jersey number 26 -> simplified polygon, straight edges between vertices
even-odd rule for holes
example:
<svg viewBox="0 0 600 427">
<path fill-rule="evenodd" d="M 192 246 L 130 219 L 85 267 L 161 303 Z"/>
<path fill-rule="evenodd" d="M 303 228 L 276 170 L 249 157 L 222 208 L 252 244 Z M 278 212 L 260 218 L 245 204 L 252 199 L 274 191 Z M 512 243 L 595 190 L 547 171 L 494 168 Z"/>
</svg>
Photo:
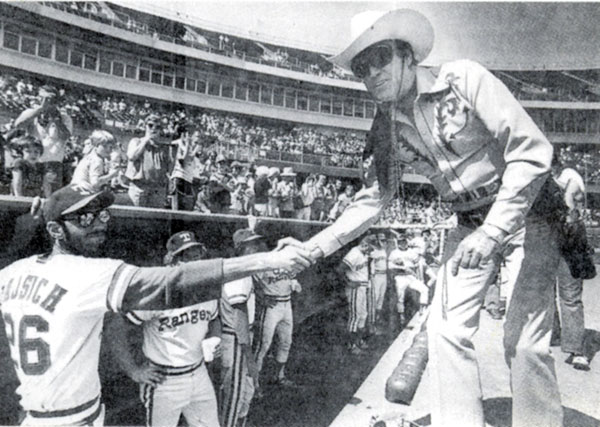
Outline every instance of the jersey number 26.
<svg viewBox="0 0 600 427">
<path fill-rule="evenodd" d="M 49 323 L 39 315 L 24 315 L 21 320 L 18 327 L 18 343 L 17 350 L 19 354 L 19 361 L 13 360 L 18 367 L 20 362 L 21 368 L 26 375 L 42 375 L 47 371 L 51 364 L 49 344 L 40 338 L 27 338 L 27 332 L 30 327 L 39 333 L 49 332 Z M 15 340 L 15 329 L 13 320 L 9 313 L 4 313 L 3 317 L 5 322 L 7 337 L 10 344 L 13 349 L 16 344 Z"/>
</svg>

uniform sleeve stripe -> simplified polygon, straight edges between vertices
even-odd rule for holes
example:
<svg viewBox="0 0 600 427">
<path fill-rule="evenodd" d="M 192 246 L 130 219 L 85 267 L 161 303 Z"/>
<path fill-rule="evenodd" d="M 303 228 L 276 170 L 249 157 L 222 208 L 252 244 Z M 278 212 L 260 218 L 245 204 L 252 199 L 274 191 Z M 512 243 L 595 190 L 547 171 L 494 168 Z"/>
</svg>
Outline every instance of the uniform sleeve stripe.
<svg viewBox="0 0 600 427">
<path fill-rule="evenodd" d="M 130 283 L 132 278 L 139 268 L 123 263 L 118 267 L 113 276 L 107 294 L 107 305 L 109 309 L 116 312 L 120 311 L 122 303 L 126 290 Z"/>
<path fill-rule="evenodd" d="M 235 294 L 230 296 L 229 295 L 227 299 L 230 304 L 237 304 L 242 303 L 247 301 L 249 297 L 249 295 L 245 293 L 241 293 L 239 294 Z"/>
<path fill-rule="evenodd" d="M 352 263 L 351 262 L 351 261 L 345 259 L 344 258 L 342 262 L 346 265 L 352 269 L 354 268 Z"/>
<path fill-rule="evenodd" d="M 143 322 L 143 320 L 138 317 L 134 312 L 127 312 L 125 315 L 126 318 L 132 323 L 136 325 L 141 325 Z"/>
</svg>

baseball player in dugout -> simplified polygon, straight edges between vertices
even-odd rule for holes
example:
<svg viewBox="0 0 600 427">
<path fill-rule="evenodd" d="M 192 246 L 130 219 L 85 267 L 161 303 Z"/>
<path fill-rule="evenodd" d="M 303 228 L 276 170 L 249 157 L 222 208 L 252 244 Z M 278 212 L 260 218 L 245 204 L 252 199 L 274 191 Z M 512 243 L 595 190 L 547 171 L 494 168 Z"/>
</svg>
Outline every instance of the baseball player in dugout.
<svg viewBox="0 0 600 427">
<path fill-rule="evenodd" d="M 370 267 L 371 275 L 371 291 L 372 303 L 374 310 L 374 318 L 373 322 L 375 327 L 375 333 L 379 334 L 383 333 L 383 320 L 382 316 L 385 298 L 388 282 L 388 267 L 389 248 L 386 233 L 380 232 L 375 235 L 373 249 L 370 253 L 371 263 Z"/>
<path fill-rule="evenodd" d="M 558 243 L 545 215 L 552 214 L 545 205 L 545 193 L 554 181 L 549 179 L 553 148 L 523 108 L 499 79 L 479 64 L 469 60 L 455 60 L 434 68 L 425 68 L 419 65 L 430 53 L 434 44 L 434 30 L 426 17 L 414 10 L 401 9 L 388 12 L 366 11 L 353 18 L 351 25 L 353 42 L 331 61 L 361 79 L 378 106 L 363 157 L 363 187 L 336 222 L 304 243 L 286 237 L 278 246 L 292 245 L 310 250 L 313 261 L 331 254 L 363 233 L 377 220 L 382 209 L 397 196 L 403 168 L 408 166 L 429 179 L 444 202 L 450 203 L 458 218 L 458 226 L 450 232 L 438 276 L 428 322 L 432 426 L 484 427 L 481 383 L 472 338 L 478 328 L 480 311 L 486 290 L 503 258 L 512 273 L 514 291 L 508 304 L 503 341 L 506 361 L 510 367 L 512 392 L 512 427 L 561 426 L 563 415 L 553 361 L 549 348 L 553 314 L 553 285 L 559 258 Z"/>
<path fill-rule="evenodd" d="M 287 378 L 285 370 L 293 340 L 293 327 L 292 294 L 301 292 L 302 288 L 294 273 L 290 273 L 283 270 L 274 270 L 268 272 L 260 273 L 255 276 L 257 284 L 256 291 L 257 299 L 260 303 L 260 309 L 258 329 L 256 337 L 255 353 L 257 373 L 259 378 L 267 354 L 276 335 L 277 339 L 277 347 L 275 358 L 277 365 L 275 381 L 279 386 L 292 387 L 297 385 Z M 257 382 L 257 394 L 261 395 L 261 391 Z"/>
<path fill-rule="evenodd" d="M 215 340 L 220 343 L 221 326 L 218 317 L 218 298 L 188 306 L 164 310 L 129 311 L 125 315 L 130 324 L 120 315 L 111 316 L 108 327 L 111 349 L 119 363 L 131 378 L 140 384 L 140 397 L 146 411 L 146 426 L 177 426 L 182 414 L 189 426 L 219 427 L 216 395 L 205 362 L 212 362 L 215 354 L 212 344 Z M 208 252 L 191 231 L 182 231 L 171 236 L 167 243 L 167 253 L 164 260 L 165 265 L 177 265 L 203 259 Z M 143 347 L 144 363 L 137 364 L 128 341 L 129 331 L 143 333 Z M 137 330 L 136 326 L 142 326 L 142 331 Z"/>
<path fill-rule="evenodd" d="M 345 292 L 348 303 L 348 320 L 347 324 L 348 338 L 348 348 L 351 354 L 359 355 L 368 347 L 365 340 L 367 332 L 366 329 L 368 317 L 368 299 L 370 285 L 369 280 L 369 254 L 371 250 L 370 242 L 373 240 L 368 236 L 362 239 L 359 244 L 349 251 L 338 266 L 337 270 L 345 278 Z"/>
<path fill-rule="evenodd" d="M 104 408 L 101 402 L 98 363 L 104 314 L 109 311 L 124 313 L 142 310 L 164 310 L 219 299 L 223 284 L 255 273 L 276 269 L 296 272 L 311 265 L 307 250 L 296 248 L 231 258 L 194 261 L 166 267 L 137 267 L 118 260 L 100 257 L 102 246 L 107 239 L 111 215 L 108 209 L 115 197 L 108 191 L 93 193 L 72 184 L 55 192 L 46 201 L 42 208 L 46 229 L 53 241 L 52 252 L 16 261 L 0 271 L 0 302 L 11 354 L 20 384 L 17 390 L 25 415 L 22 425 L 103 425 Z"/>
<path fill-rule="evenodd" d="M 258 371 L 252 351 L 252 339 L 251 326 L 254 319 L 255 305 L 253 277 L 246 277 L 230 282 L 224 285 L 220 301 L 220 313 L 222 325 L 222 360 L 220 398 L 221 409 L 220 414 L 222 427 L 244 427 L 251 402 L 254 395 L 256 385 L 258 381 Z M 252 254 L 266 250 L 266 244 L 263 237 L 250 228 L 238 229 L 233 235 L 234 250 L 237 256 Z"/>
</svg>

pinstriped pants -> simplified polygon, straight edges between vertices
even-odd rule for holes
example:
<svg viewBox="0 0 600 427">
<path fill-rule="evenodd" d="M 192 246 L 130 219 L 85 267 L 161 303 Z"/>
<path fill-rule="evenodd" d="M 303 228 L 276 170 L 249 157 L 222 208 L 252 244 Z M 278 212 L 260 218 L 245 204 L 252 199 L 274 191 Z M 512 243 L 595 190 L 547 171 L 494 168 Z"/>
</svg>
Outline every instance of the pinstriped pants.
<svg viewBox="0 0 600 427">
<path fill-rule="evenodd" d="M 354 288 L 347 286 L 345 290 L 348 302 L 349 313 L 347 327 L 348 331 L 355 334 L 359 329 L 363 329 L 365 327 L 368 315 L 367 306 L 367 286 L 358 286 Z"/>
<path fill-rule="evenodd" d="M 223 331 L 221 344 L 222 350 L 222 364 L 220 396 L 220 411 L 221 427 L 234 427 L 239 419 L 247 416 L 252 398 L 254 394 L 254 385 L 252 379 L 248 374 L 247 363 L 245 356 L 242 352 L 242 348 L 235 334 L 230 332 Z"/>
<path fill-rule="evenodd" d="M 257 347 L 255 353 L 258 372 L 262 370 L 264 359 L 272 343 L 274 335 L 277 334 L 278 338 L 278 345 L 276 355 L 276 361 L 283 364 L 287 362 L 292 343 L 293 327 L 293 317 L 291 301 L 278 301 L 274 307 L 266 307 L 262 309 L 259 321 L 259 330 L 257 340 Z"/>
<path fill-rule="evenodd" d="M 217 402 L 215 392 L 205 364 L 202 364 L 199 368 L 190 373 L 174 376 L 166 376 L 165 381 L 156 387 L 145 385 L 140 385 L 140 397 L 146 410 L 146 425 L 161 427 L 177 426 L 181 414 L 183 414 L 189 426 L 208 427 L 219 427 Z"/>
</svg>

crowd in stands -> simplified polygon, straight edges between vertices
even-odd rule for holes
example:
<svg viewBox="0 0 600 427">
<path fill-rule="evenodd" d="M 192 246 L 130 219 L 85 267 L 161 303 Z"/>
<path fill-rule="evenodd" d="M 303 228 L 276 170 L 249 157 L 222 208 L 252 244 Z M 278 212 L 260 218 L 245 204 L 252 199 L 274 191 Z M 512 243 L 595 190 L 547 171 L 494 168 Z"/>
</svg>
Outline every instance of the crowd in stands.
<svg viewBox="0 0 600 427">
<path fill-rule="evenodd" d="M 75 123 L 84 128 L 101 129 L 103 124 L 111 124 L 122 131 L 136 135 L 145 134 L 149 116 L 156 124 L 156 136 L 161 145 L 168 148 L 165 163 L 165 174 L 172 174 L 174 165 L 178 162 L 177 153 L 183 127 L 193 130 L 193 162 L 187 160 L 195 198 L 207 197 L 208 189 L 213 193 L 218 180 L 230 194 L 231 200 L 219 202 L 217 207 L 210 203 L 195 203 L 190 207 L 205 212 L 257 213 L 253 206 L 255 194 L 253 186 L 263 169 L 254 167 L 254 162 L 275 153 L 307 154 L 327 157 L 327 166 L 356 167 L 365 143 L 365 135 L 349 131 L 324 131 L 304 126 L 260 121 L 247 117 L 210 111 L 168 107 L 148 101 L 135 102 L 123 97 L 104 97 L 76 88 L 67 90 L 54 88 L 54 103 L 69 134 L 65 139 L 61 161 L 64 165 L 63 182 L 69 182 L 78 164 L 94 147 L 93 138 L 74 133 Z M 285 216 L 324 221 L 333 220 L 343 211 L 345 202 L 339 203 L 338 196 L 358 190 L 356 182 L 344 182 L 323 176 L 310 175 L 294 178 L 293 192 L 277 188 L 280 182 L 286 182 L 283 176 L 291 171 L 266 170 L 272 194 L 267 195 L 267 206 L 271 206 L 263 214 L 273 216 Z M 0 111 L 5 111 L 9 119 L 0 125 L 6 139 L 16 138 L 14 143 L 5 143 L 3 177 L 9 185 L 14 177 L 13 163 L 17 159 L 23 159 L 26 151 L 32 151 L 32 142 L 22 138 L 22 133 L 28 126 L 20 126 L 21 132 L 15 133 L 15 118 L 23 111 L 34 109 L 42 103 L 42 82 L 6 74 L 0 77 Z M 380 224 L 436 224 L 451 216 L 444 206 L 429 207 L 429 202 L 422 201 L 391 205 L 381 218 Z M 584 150 L 576 145 L 557 146 L 564 164 L 574 167 L 590 184 L 600 181 L 600 151 L 591 148 Z M 126 176 L 128 137 L 109 148 L 115 152 L 107 157 L 113 171 L 120 170 L 111 180 L 116 190 L 129 188 Z M 253 151 L 244 165 L 232 161 L 236 147 L 245 147 Z M 32 190 L 18 190 L 13 185 L 12 194 L 29 194 Z M 43 151 L 37 155 L 41 164 L 48 160 Z M 214 178 L 215 173 L 225 176 L 226 180 Z M 287 205 L 288 209 L 281 210 L 274 206 Z M 162 208 L 171 195 L 165 195 Z M 22 169 L 23 161 L 17 165 Z"/>
<path fill-rule="evenodd" d="M 30 82 L 5 78 L 3 82 L 2 98 L 6 105 L 12 101 L 10 110 L 23 108 L 18 117 L 3 125 L 5 178 L 11 184 L 4 189 L 20 196 L 47 196 L 63 183 L 74 182 L 98 188 L 108 186 L 122 195 L 120 202 L 142 206 L 194 210 L 205 213 L 250 214 L 321 221 L 333 221 L 342 213 L 358 189 L 358 182 L 330 178 L 324 175 L 297 175 L 292 168 L 265 167 L 231 160 L 215 149 L 215 141 L 235 141 L 264 150 L 288 150 L 313 153 L 330 153 L 332 144 L 357 150 L 353 156 L 357 157 L 363 143 L 354 133 L 348 141 L 342 138 L 342 133 L 323 134 L 313 129 L 296 127 L 266 127 L 238 117 L 204 112 L 190 119 L 184 109 L 158 115 L 150 104 L 130 106 L 124 99 L 104 99 L 100 106 L 103 113 L 117 120 L 134 122 L 139 134 L 118 142 L 109 131 L 97 129 L 88 135 L 78 136 L 74 134 L 74 109 L 67 108 L 71 101 L 67 94 L 49 85 L 37 86 Z M 386 221 L 418 223 L 434 221 L 418 212 L 424 203 L 393 208 L 385 215 Z M 87 103 L 99 102 L 90 96 Z"/>
<path fill-rule="evenodd" d="M 325 165 L 351 168 L 356 167 L 365 143 L 364 134 L 348 131 L 325 132 L 299 125 L 295 126 L 288 123 L 265 123 L 250 117 L 180 107 L 175 109 L 147 101 L 134 102 L 121 97 L 102 97 L 75 87 L 68 90 L 58 89 L 57 102 L 62 112 L 70 116 L 75 123 L 85 128 L 98 128 L 105 124 L 133 133 L 140 133 L 144 131 L 144 120 L 150 115 L 159 115 L 161 124 L 161 137 L 172 138 L 176 131 L 177 124 L 183 120 L 195 123 L 200 129 L 205 139 L 221 143 L 247 147 L 254 150 L 256 157 L 270 157 L 268 151 L 303 154 L 311 154 L 323 156 L 321 160 Z M 10 75 L 2 75 L 0 79 L 0 108 L 15 116 L 22 111 L 40 103 L 39 90 L 42 84 L 27 78 L 20 78 Z M 10 127 L 10 121 L 4 128 Z"/>
<path fill-rule="evenodd" d="M 140 104 L 126 102 L 124 98 L 119 99 L 108 97 L 101 102 L 101 111 L 107 119 L 119 122 L 121 127 L 132 132 L 143 132 L 145 118 L 151 114 L 159 115 L 161 122 L 161 136 L 172 137 L 180 121 L 184 120 L 198 124 L 205 138 L 221 143 L 245 146 L 256 150 L 257 157 L 267 157 L 266 151 L 276 151 L 289 153 L 326 155 L 328 166 L 356 167 L 365 143 L 365 136 L 356 132 L 344 131 L 326 132 L 298 125 L 261 123 L 254 118 L 214 112 L 215 111 L 191 111 L 182 108 L 174 111 L 168 111 L 147 101 Z"/>
</svg>

